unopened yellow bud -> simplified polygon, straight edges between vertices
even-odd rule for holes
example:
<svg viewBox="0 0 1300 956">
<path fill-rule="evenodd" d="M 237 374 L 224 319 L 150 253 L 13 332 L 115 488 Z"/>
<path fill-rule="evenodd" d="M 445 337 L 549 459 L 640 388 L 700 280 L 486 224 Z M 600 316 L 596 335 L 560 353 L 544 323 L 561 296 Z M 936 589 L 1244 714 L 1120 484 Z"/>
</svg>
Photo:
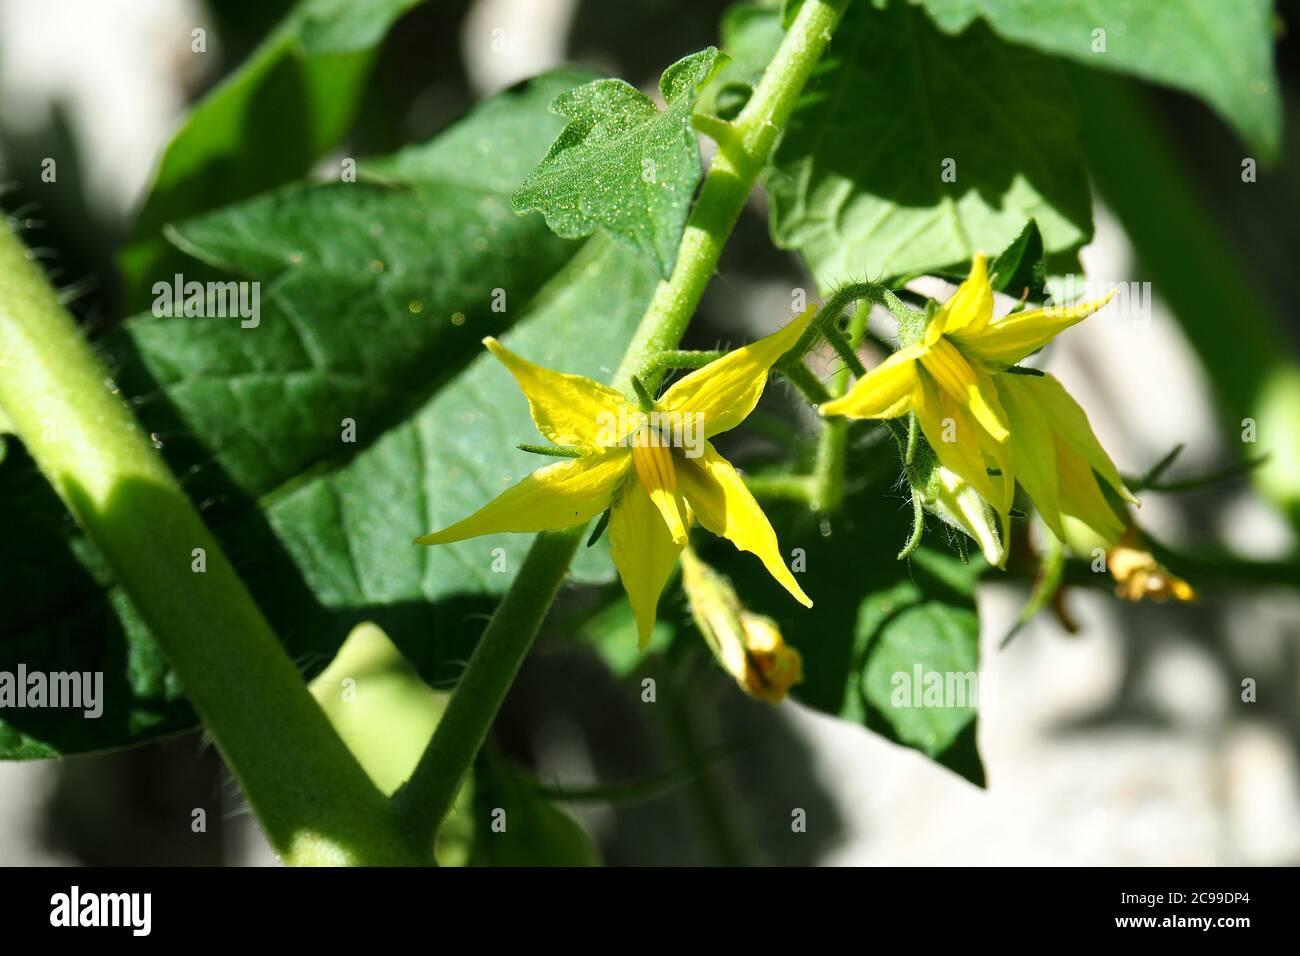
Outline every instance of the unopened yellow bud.
<svg viewBox="0 0 1300 956">
<path fill-rule="evenodd" d="M 1126 541 L 1111 549 L 1107 555 L 1107 566 L 1116 582 L 1116 592 L 1120 597 L 1134 602 L 1149 598 L 1160 601 L 1171 598 L 1186 602 L 1196 599 L 1196 592 L 1187 582 L 1160 565 L 1154 556 L 1129 542 L 1126 535 Z"/>
<path fill-rule="evenodd" d="M 725 577 L 703 562 L 688 546 L 682 553 L 683 584 L 694 620 L 717 660 L 749 696 L 775 704 L 783 700 L 790 688 L 803 680 L 802 660 L 797 650 L 787 645 L 774 621 L 746 609 Z"/>
<path fill-rule="evenodd" d="M 803 681 L 802 658 L 797 650 L 786 644 L 774 621 L 769 618 L 744 611 L 741 617 L 749 666 L 746 670 L 743 685 L 750 696 L 776 704 L 784 698 L 791 687 Z"/>
</svg>

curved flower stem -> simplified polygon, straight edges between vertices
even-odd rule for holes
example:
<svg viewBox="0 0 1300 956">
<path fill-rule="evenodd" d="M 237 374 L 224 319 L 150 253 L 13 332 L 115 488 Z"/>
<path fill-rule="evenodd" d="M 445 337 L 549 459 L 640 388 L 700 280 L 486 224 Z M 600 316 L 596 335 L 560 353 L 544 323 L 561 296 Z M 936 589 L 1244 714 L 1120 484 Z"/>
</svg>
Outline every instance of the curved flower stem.
<svg viewBox="0 0 1300 956">
<path fill-rule="evenodd" d="M 657 355 L 677 350 L 682 337 L 716 268 L 723 248 L 757 178 L 846 5 L 848 0 L 806 0 L 747 104 L 723 135 L 716 123 L 712 129 L 721 137 L 716 155 L 681 240 L 674 272 L 668 280 L 659 284 L 610 384 L 627 394 L 634 377 L 654 394 L 666 369 L 656 363 Z M 417 845 L 430 846 L 562 582 L 586 526 L 539 534 L 512 586 L 485 629 L 431 741 L 410 779 L 393 798 L 403 826 Z"/>
<path fill-rule="evenodd" d="M 189 698 L 238 780 L 273 846 L 287 863 L 418 864 L 428 860 L 409 848 L 394 821 L 389 805 L 338 737 L 223 552 L 122 399 L 109 385 L 107 374 L 20 239 L 0 221 L 0 404 L 32 458 L 104 556 L 175 670 Z M 197 548 L 202 550 L 206 568 L 196 571 Z"/>
</svg>

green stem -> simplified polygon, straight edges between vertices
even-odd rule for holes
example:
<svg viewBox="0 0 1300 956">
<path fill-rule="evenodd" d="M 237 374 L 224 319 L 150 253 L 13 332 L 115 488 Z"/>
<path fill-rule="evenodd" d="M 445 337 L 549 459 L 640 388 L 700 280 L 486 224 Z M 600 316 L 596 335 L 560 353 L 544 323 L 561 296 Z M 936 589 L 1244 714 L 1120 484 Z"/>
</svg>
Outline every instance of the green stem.
<svg viewBox="0 0 1300 956">
<path fill-rule="evenodd" d="M 653 395 L 666 371 L 655 363 L 658 354 L 677 351 L 682 337 L 716 268 L 723 248 L 766 160 L 844 9 L 848 0 L 806 0 L 750 99 L 721 142 L 682 237 L 673 276 L 659 284 L 613 378 L 613 387 L 627 394 L 635 377 Z M 547 613 L 581 539 L 584 527 L 538 535 L 512 585 L 484 631 L 433 738 L 411 778 L 394 798 L 406 832 L 422 845 L 430 845 Z"/>
<path fill-rule="evenodd" d="M 782 363 L 779 367 L 780 372 L 812 405 L 819 405 L 829 401 L 833 397 L 826 387 L 808 367 L 801 361 Z"/>
<path fill-rule="evenodd" d="M 698 773 L 690 777 L 685 795 L 689 800 L 696 815 L 700 835 L 710 843 L 719 865 L 729 867 L 745 866 L 752 863 L 747 843 L 738 828 L 738 816 L 730 811 L 735 799 L 728 799 L 726 785 L 712 766 L 704 765 Z M 668 676 L 667 731 L 679 749 L 681 759 L 689 761 L 696 760 L 706 751 L 702 744 L 700 730 L 702 721 L 694 700 L 679 675 L 670 671 Z"/>
<path fill-rule="evenodd" d="M 925 519 L 925 512 L 919 496 L 914 492 L 912 496 L 913 516 L 913 523 L 911 532 L 907 541 L 897 556 L 897 560 L 901 561 L 906 559 L 912 555 L 920 545 L 924 533 Z"/>
<path fill-rule="evenodd" d="M 715 272 L 723 248 L 757 178 L 844 9 L 848 0 L 809 0 L 801 6 L 795 20 L 745 107 L 731 124 L 730 135 L 723 138 L 680 243 L 676 267 L 670 279 L 660 284 L 614 378 L 613 387 L 625 390 L 632 375 L 648 370 L 656 353 L 675 351 L 704 291 Z M 660 381 L 662 372 L 644 375 L 643 382 L 653 390 Z"/>
<path fill-rule="evenodd" d="M 710 350 L 702 351 L 689 350 L 661 352 L 652 357 L 647 363 L 645 369 L 646 374 L 661 375 L 668 371 L 680 369 L 697 369 L 725 356 L 726 352 L 719 350 Z"/>
<path fill-rule="evenodd" d="M 825 513 L 838 509 L 845 495 L 845 479 L 850 421 L 842 416 L 823 420 L 823 428 L 813 469 L 811 506 L 814 510 Z M 863 301 L 855 311 L 849 323 L 846 345 L 854 352 L 865 334 L 871 301 Z M 830 382 L 829 391 L 832 397 L 842 396 L 848 388 L 851 374 L 861 374 L 847 363 L 836 371 Z M 855 369 L 863 368 L 858 361 Z"/>
<path fill-rule="evenodd" d="M 580 787 L 569 787 L 556 783 L 545 784 L 538 781 L 533 782 L 534 791 L 545 799 L 568 802 L 590 802 L 606 804 L 617 807 L 628 807 L 661 797 L 676 790 L 703 772 L 715 761 L 732 753 L 737 748 L 720 746 L 713 749 L 692 754 L 677 765 L 661 773 L 627 782 Z"/>
<path fill-rule="evenodd" d="M 438 829 L 452 805 L 461 786 L 565 576 L 586 528 L 585 524 L 539 535 L 529 550 L 513 584 L 498 607 L 471 656 L 433 736 L 412 775 L 394 797 L 395 806 L 409 838 L 419 846 L 432 847 Z"/>
<path fill-rule="evenodd" d="M 773 501 L 795 501 L 810 505 L 814 495 L 813 478 L 807 475 L 781 474 L 762 475 L 746 476 L 745 482 L 752 494 L 760 500 Z"/>
<path fill-rule="evenodd" d="M 110 386 L 106 372 L 19 238 L 0 222 L 0 404 L 40 469 L 104 556 L 180 678 L 189 699 L 235 775 L 275 849 L 290 863 L 421 863 L 402 838 L 383 797 L 335 733 L 221 549 L 119 395 Z M 201 548 L 205 570 L 196 570 Z"/>
</svg>

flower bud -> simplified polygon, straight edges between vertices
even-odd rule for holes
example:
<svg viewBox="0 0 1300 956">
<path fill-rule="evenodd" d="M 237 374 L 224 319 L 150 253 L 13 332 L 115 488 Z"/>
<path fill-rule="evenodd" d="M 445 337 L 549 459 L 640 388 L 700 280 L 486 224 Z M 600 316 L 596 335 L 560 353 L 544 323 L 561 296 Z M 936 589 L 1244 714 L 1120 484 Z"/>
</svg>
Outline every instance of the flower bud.
<svg viewBox="0 0 1300 956">
<path fill-rule="evenodd" d="M 979 494 L 972 485 L 950 470 L 936 463 L 921 486 L 913 486 L 913 493 L 920 495 L 921 502 L 926 511 L 936 516 L 949 525 L 963 532 L 977 542 L 986 560 L 994 567 L 1003 567 L 1007 556 L 1007 543 L 999 529 L 998 517 L 994 510 Z"/>
<path fill-rule="evenodd" d="M 694 620 L 718 662 L 749 696 L 775 704 L 783 699 L 791 687 L 803 680 L 802 660 L 797 650 L 787 645 L 774 621 L 746 609 L 725 577 L 703 562 L 688 546 L 681 556 L 683 584 Z"/>
<path fill-rule="evenodd" d="M 1151 553 L 1134 546 L 1131 535 L 1125 535 L 1125 541 L 1110 550 L 1107 555 L 1107 566 L 1116 582 L 1116 592 L 1121 598 L 1134 602 L 1149 598 L 1160 601 L 1172 598 L 1185 602 L 1195 600 L 1197 594 L 1187 582 L 1161 566 Z"/>
</svg>

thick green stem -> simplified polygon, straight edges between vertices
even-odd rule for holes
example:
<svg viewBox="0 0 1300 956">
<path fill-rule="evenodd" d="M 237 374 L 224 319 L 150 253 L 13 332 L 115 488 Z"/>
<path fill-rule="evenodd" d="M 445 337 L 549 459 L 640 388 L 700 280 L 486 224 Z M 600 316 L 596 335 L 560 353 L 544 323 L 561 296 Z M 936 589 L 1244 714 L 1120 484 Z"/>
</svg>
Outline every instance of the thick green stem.
<svg viewBox="0 0 1300 956">
<path fill-rule="evenodd" d="M 192 704 L 227 761 L 276 850 L 290 863 L 421 863 L 400 834 L 385 800 L 335 733 L 214 538 L 151 444 L 23 243 L 0 222 L 0 405 L 39 467 L 106 559 L 178 674 Z"/>
<path fill-rule="evenodd" d="M 674 271 L 669 280 L 660 283 L 611 383 L 626 395 L 635 377 L 651 394 L 657 390 L 666 369 L 655 361 L 661 353 L 675 351 L 716 268 L 722 251 L 758 175 L 842 13 L 848 0 L 806 0 L 745 108 L 725 132 L 681 241 Z M 422 845 L 430 844 L 541 625 L 581 539 L 584 527 L 539 535 L 511 587 L 483 633 L 434 736 L 411 779 L 394 798 L 407 833 Z"/>
</svg>

